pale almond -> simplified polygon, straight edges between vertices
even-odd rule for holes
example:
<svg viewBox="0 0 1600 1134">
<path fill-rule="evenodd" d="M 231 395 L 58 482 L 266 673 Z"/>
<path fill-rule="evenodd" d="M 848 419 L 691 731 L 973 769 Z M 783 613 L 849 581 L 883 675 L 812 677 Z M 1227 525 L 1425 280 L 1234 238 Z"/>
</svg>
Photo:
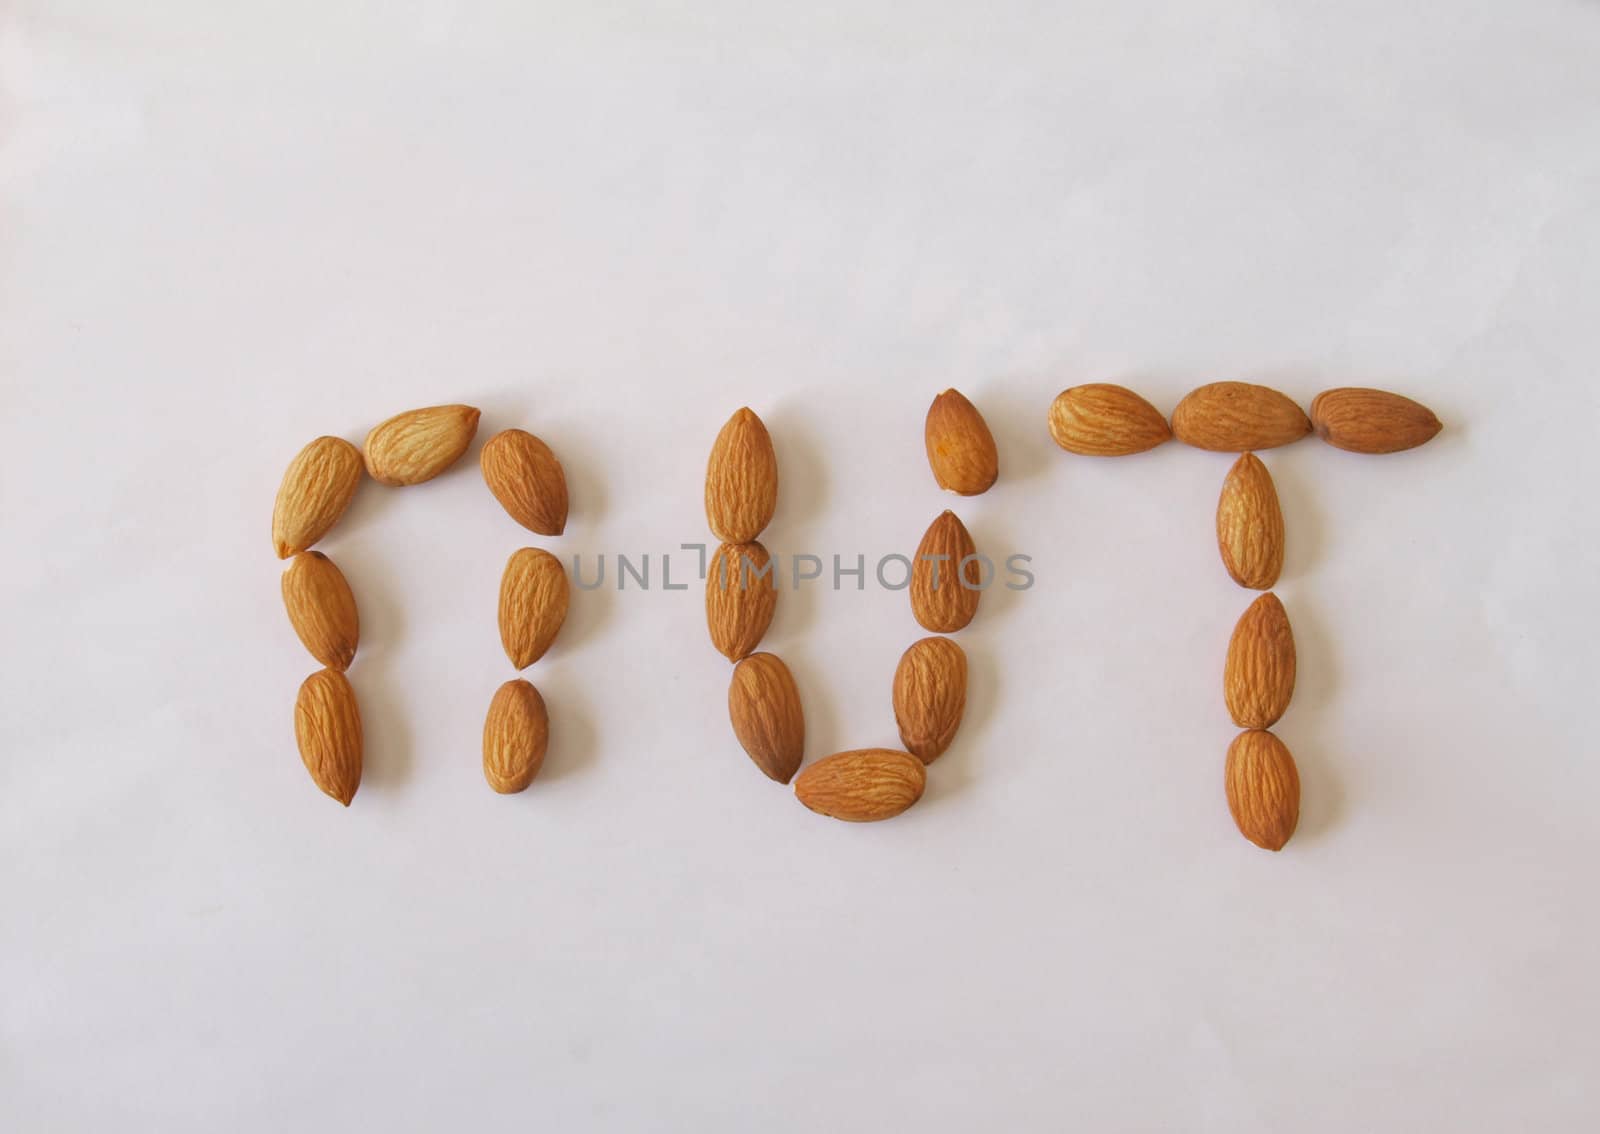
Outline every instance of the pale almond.
<svg viewBox="0 0 1600 1134">
<path fill-rule="evenodd" d="M 805 724 L 798 688 L 789 668 L 775 654 L 757 653 L 746 657 L 735 666 L 729 688 L 729 715 L 735 735 L 754 763 L 773 781 L 788 784 L 802 762 L 805 736 Z"/>
<path fill-rule="evenodd" d="M 1238 458 L 1225 479 L 1216 512 L 1216 531 L 1219 550 L 1226 570 L 1240 586 L 1264 591 L 1276 584 L 1282 569 L 1285 551 L 1284 519 L 1273 480 L 1264 464 L 1253 453 L 1246 453 Z"/>
<path fill-rule="evenodd" d="M 1224 668 L 1224 693 L 1226 706 L 1235 724 L 1242 728 L 1265 729 L 1276 723 L 1287 710 L 1293 695 L 1296 677 L 1296 651 L 1291 627 L 1284 607 L 1275 594 L 1267 593 L 1256 599 L 1240 618 L 1231 637 Z"/>
<path fill-rule="evenodd" d="M 940 488 L 965 496 L 984 494 L 998 478 L 998 455 L 995 440 L 985 420 L 970 400 L 957 390 L 948 389 L 933 401 L 925 420 L 925 447 L 931 469 Z"/>
<path fill-rule="evenodd" d="M 290 622 L 300 640 L 315 659 L 325 666 L 342 672 L 348 668 L 356 652 L 359 640 L 359 620 L 356 602 L 347 581 L 336 565 L 321 552 L 307 551 L 295 556 L 281 577 L 281 592 Z"/>
<path fill-rule="evenodd" d="M 804 769 L 794 780 L 795 794 L 801 803 L 812 811 L 845 821 L 868 822 L 890 818 L 908 810 L 922 795 L 927 781 L 923 762 L 908 753 L 889 749 L 863 749 L 838 753 L 827 757 Z"/>
<path fill-rule="evenodd" d="M 1172 429 L 1178 440 L 1195 447 L 1214 451 L 1235 452 L 1269 449 L 1301 439 L 1311 432 L 1311 422 L 1298 405 L 1282 393 L 1265 386 L 1233 381 L 1221 381 L 1200 387 L 1183 398 L 1173 412 Z"/>
<path fill-rule="evenodd" d="M 1253 730 L 1239 734 L 1228 750 L 1225 773 L 1226 792 L 1230 810 L 1239 830 L 1249 841 L 1267 850 L 1278 851 L 1289 841 L 1297 826 L 1300 806 L 1300 783 L 1293 756 L 1279 738 L 1267 731 Z"/>
<path fill-rule="evenodd" d="M 508 429 L 497 434 L 484 444 L 480 456 L 480 466 L 488 487 L 510 516 L 525 527 L 541 535 L 556 536 L 563 534 L 568 514 L 568 489 L 563 467 L 550 448 L 538 437 L 519 429 Z"/>
<path fill-rule="evenodd" d="M 946 510 L 930 525 L 919 545 L 913 564 L 909 588 L 912 610 L 919 624 L 933 633 L 951 633 L 968 626 L 977 612 L 982 588 L 987 582 L 973 539 L 963 523 L 953 512 Z"/>
<path fill-rule="evenodd" d="M 307 678 L 300 688 L 295 705 L 295 728 L 297 743 L 305 766 L 318 788 L 347 807 L 358 789 L 362 771 L 363 741 L 361 720 L 354 691 L 344 674 L 334 669 L 323 669 Z"/>
<path fill-rule="evenodd" d="M 1169 440 L 1173 434 L 1166 420 L 1158 410 L 1137 393 L 1117 384 L 1091 383 L 1065 389 L 1056 397 L 1049 411 L 1049 426 L 1052 437 L 1061 448 L 1077 454 L 1096 456 L 1125 456 L 1149 450 Z"/>
<path fill-rule="evenodd" d="M 1443 426 L 1428 407 L 1398 394 L 1370 388 L 1337 388 L 1318 394 L 1311 404 L 1311 420 L 1316 432 L 1324 441 L 1341 449 L 1366 454 L 1384 454 L 1406 450 L 1424 444 L 1438 434 Z"/>
<path fill-rule="evenodd" d="M 473 407 L 456 404 L 415 409 L 391 417 L 373 429 L 366 437 L 363 452 L 368 472 L 376 481 L 391 486 L 415 485 L 437 477 L 455 463 L 466 452 L 476 432 L 480 411 Z"/>
<path fill-rule="evenodd" d="M 776 570 L 765 547 L 758 542 L 752 541 L 740 544 L 725 543 L 719 546 L 708 565 L 706 593 L 706 611 L 708 630 L 714 647 L 732 661 L 739 661 L 755 651 L 771 623 L 777 602 Z"/>
<path fill-rule="evenodd" d="M 511 794 L 523 791 L 538 774 L 546 755 L 549 732 L 548 714 L 544 700 L 536 687 L 526 680 L 514 679 L 500 686 L 493 698 L 486 717 L 483 736 L 483 773 L 490 787 L 499 794 Z"/>
<path fill-rule="evenodd" d="M 275 501 L 272 530 L 274 548 L 280 560 L 308 549 L 331 530 L 350 503 L 362 477 L 362 458 L 359 449 L 341 437 L 321 436 L 307 444 L 294 458 L 285 473 Z"/>
<path fill-rule="evenodd" d="M 512 554 L 503 572 L 499 598 L 498 621 L 504 651 L 516 669 L 521 670 L 543 657 L 558 635 L 568 611 L 570 591 L 567 575 L 561 561 L 544 549 L 522 548 Z"/>
<path fill-rule="evenodd" d="M 726 423 L 716 439 L 708 462 L 705 487 L 705 506 L 709 526 L 718 539 L 726 543 L 745 543 L 755 540 L 770 522 L 776 508 L 778 487 L 778 467 L 771 438 L 762 420 L 748 408 L 741 408 Z"/>
<path fill-rule="evenodd" d="M 957 643 L 945 637 L 929 637 L 915 643 L 903 653 L 896 671 L 893 687 L 893 706 L 900 737 L 907 750 L 928 764 L 945 752 L 953 741 L 963 718 L 966 701 L 968 665 L 965 653 Z"/>
</svg>

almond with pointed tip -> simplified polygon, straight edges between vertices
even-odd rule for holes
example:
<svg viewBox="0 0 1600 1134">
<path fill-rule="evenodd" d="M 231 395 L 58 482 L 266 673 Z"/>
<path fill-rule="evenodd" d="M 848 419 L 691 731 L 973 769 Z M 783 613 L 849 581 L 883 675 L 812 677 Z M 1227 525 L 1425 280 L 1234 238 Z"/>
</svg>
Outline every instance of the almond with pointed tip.
<svg viewBox="0 0 1600 1134">
<path fill-rule="evenodd" d="M 998 455 L 995 440 L 983 417 L 971 401 L 955 389 L 949 389 L 936 397 L 929 409 L 925 422 L 925 446 L 929 464 L 940 488 L 965 496 L 980 495 L 992 487 L 998 476 Z"/>
<path fill-rule="evenodd" d="M 286 471 L 275 501 L 272 530 L 274 548 L 280 560 L 308 549 L 330 531 L 347 508 L 361 480 L 363 467 L 361 452 L 347 440 L 322 435 L 306 445 L 295 457 Z"/>
<path fill-rule="evenodd" d="M 1263 729 L 1240 733 L 1228 750 L 1225 773 L 1228 804 L 1239 831 L 1252 843 L 1267 850 L 1278 851 L 1290 840 L 1297 826 L 1300 803 L 1300 781 L 1292 755 L 1280 739 Z"/>
<path fill-rule="evenodd" d="M 1177 439 L 1192 446 L 1213 451 L 1240 452 L 1273 448 L 1301 439 L 1311 432 L 1311 421 L 1297 404 L 1280 392 L 1265 386 L 1235 381 L 1221 381 L 1199 387 L 1183 398 L 1173 412 L 1172 429 Z"/>
<path fill-rule="evenodd" d="M 568 611 L 570 589 L 568 579 L 561 561 L 544 549 L 522 548 L 512 554 L 503 572 L 499 598 L 498 622 L 504 650 L 516 669 L 523 670 L 544 656 L 558 635 Z"/>
<path fill-rule="evenodd" d="M 1442 427 L 1437 417 L 1425 406 L 1401 395 L 1376 389 L 1351 387 L 1331 389 L 1316 396 L 1311 405 L 1311 421 L 1318 436 L 1335 447 L 1364 454 L 1384 454 L 1406 450 L 1424 444 L 1438 434 Z"/>
<path fill-rule="evenodd" d="M 534 685 L 523 679 L 513 679 L 502 684 L 494 695 L 486 717 L 483 735 L 483 773 L 490 787 L 499 794 L 513 794 L 523 791 L 538 774 L 546 755 L 549 731 L 547 708 L 541 695 Z"/>
<path fill-rule="evenodd" d="M 348 668 L 357 650 L 359 639 L 359 618 L 354 596 L 343 574 L 332 561 L 320 552 L 308 551 L 296 555 L 282 575 L 281 588 L 285 608 L 294 631 L 312 656 L 324 666 L 343 672 Z"/>
<path fill-rule="evenodd" d="M 1274 593 L 1259 596 L 1240 618 L 1231 637 L 1225 663 L 1224 692 L 1226 706 L 1235 724 L 1246 729 L 1266 729 L 1276 723 L 1287 710 L 1293 695 L 1296 677 L 1296 651 L 1291 627 L 1284 606 Z"/>
<path fill-rule="evenodd" d="M 777 599 L 776 573 L 767 550 L 758 541 L 740 544 L 725 543 L 719 546 L 708 565 L 706 595 L 706 612 L 708 629 L 713 645 L 729 660 L 737 662 L 754 652 L 768 629 L 774 615 Z"/>
<path fill-rule="evenodd" d="M 510 516 L 525 527 L 541 535 L 556 536 L 563 534 L 568 514 L 568 489 L 562 465 L 550 448 L 539 438 L 523 430 L 510 428 L 497 434 L 484 444 L 480 456 L 480 466 L 488 487 Z"/>
<path fill-rule="evenodd" d="M 896 670 L 893 687 L 893 706 L 900 737 L 907 750 L 928 765 L 945 752 L 953 741 L 963 718 L 966 700 L 968 666 L 965 651 L 951 639 L 935 636 L 920 640 L 905 651 Z"/>
<path fill-rule="evenodd" d="M 363 746 L 362 726 L 354 690 L 343 673 L 334 669 L 323 669 L 309 676 L 300 687 L 295 705 L 295 728 L 297 743 L 304 765 L 319 788 L 328 795 L 348 807 L 358 788 L 362 772 Z"/>
<path fill-rule="evenodd" d="M 391 417 L 374 428 L 365 439 L 363 452 L 368 473 L 378 482 L 391 486 L 407 486 L 426 482 L 443 473 L 465 453 L 476 432 L 481 411 L 470 406 L 455 404 L 415 409 Z"/>
<path fill-rule="evenodd" d="M 1285 551 L 1284 520 L 1273 480 L 1264 464 L 1252 453 L 1245 453 L 1238 458 L 1225 479 L 1216 512 L 1216 528 L 1219 551 L 1228 574 L 1242 587 L 1264 591 L 1276 584 L 1281 572 Z"/>
<path fill-rule="evenodd" d="M 1068 388 L 1056 397 L 1049 411 L 1049 430 L 1057 445 L 1072 453 L 1095 456 L 1125 456 L 1149 450 L 1169 440 L 1173 434 L 1165 417 L 1140 395 L 1120 385 L 1104 383 L 1091 383 Z"/>
<path fill-rule="evenodd" d="M 796 796 L 802 804 L 814 812 L 850 822 L 871 822 L 890 818 L 908 810 L 922 795 L 927 781 L 923 762 L 908 753 L 889 749 L 863 749 L 843 752 L 826 757 L 800 772 L 794 782 Z"/>
<path fill-rule="evenodd" d="M 963 523 L 953 512 L 946 510 L 930 526 L 919 544 L 913 565 L 909 588 L 912 610 L 919 624 L 933 633 L 951 633 L 968 626 L 977 612 L 982 588 L 986 583 L 973 539 Z"/>
<path fill-rule="evenodd" d="M 802 762 L 805 734 L 804 718 L 798 688 L 788 667 L 773 653 L 756 653 L 744 658 L 735 666 L 729 690 L 729 715 L 734 732 L 742 747 L 761 771 L 774 781 L 788 784 Z"/>
<path fill-rule="evenodd" d="M 754 541 L 770 522 L 776 508 L 778 487 L 778 467 L 770 435 L 759 417 L 747 407 L 737 411 L 722 428 L 715 442 L 708 462 L 705 489 L 705 505 L 709 527 L 721 542 L 736 544 Z"/>
</svg>

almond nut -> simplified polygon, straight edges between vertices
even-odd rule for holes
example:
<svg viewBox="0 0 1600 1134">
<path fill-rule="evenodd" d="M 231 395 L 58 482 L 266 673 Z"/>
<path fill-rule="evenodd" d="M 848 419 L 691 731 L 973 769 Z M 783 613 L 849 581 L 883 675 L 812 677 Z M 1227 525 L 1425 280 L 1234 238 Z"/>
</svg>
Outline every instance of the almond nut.
<svg viewBox="0 0 1600 1134">
<path fill-rule="evenodd" d="M 1395 393 L 1367 388 L 1337 388 L 1318 394 L 1311 404 L 1311 420 L 1317 434 L 1326 442 L 1341 449 L 1366 454 L 1383 454 L 1406 450 L 1424 444 L 1438 434 L 1442 427 L 1437 417 L 1425 406 Z"/>
<path fill-rule="evenodd" d="M 483 773 L 490 787 L 499 794 L 511 794 L 523 791 L 539 772 L 546 754 L 549 729 L 546 705 L 539 691 L 527 680 L 515 679 L 501 685 L 492 699 L 486 718 L 483 736 Z"/>
<path fill-rule="evenodd" d="M 994 484 L 998 475 L 998 456 L 995 440 L 983 417 L 972 403 L 958 391 L 950 388 L 935 399 L 929 409 L 925 423 L 925 446 L 929 463 L 939 487 L 967 497 L 982 494 Z"/>
<path fill-rule="evenodd" d="M 708 567 L 706 585 L 706 612 L 708 628 L 713 645 L 726 657 L 735 663 L 755 651 L 771 623 L 777 602 L 776 572 L 768 552 L 759 542 L 752 541 L 741 544 L 722 543 L 713 555 Z"/>
<path fill-rule="evenodd" d="M 972 536 L 958 517 L 948 509 L 934 521 L 921 540 L 913 563 L 909 588 L 912 610 L 919 624 L 933 633 L 952 633 L 969 625 L 977 611 L 982 589 L 987 584 Z"/>
<path fill-rule="evenodd" d="M 374 479 L 386 485 L 403 486 L 423 483 L 443 473 L 464 454 L 476 432 L 481 411 L 465 405 L 444 405 L 408 411 L 387 419 L 372 430 L 365 439 L 364 454 L 367 470 Z"/>
<path fill-rule="evenodd" d="M 548 446 L 536 436 L 519 429 L 508 429 L 497 434 L 484 444 L 480 454 L 480 466 L 488 487 L 510 516 L 523 526 L 541 535 L 556 536 L 563 534 L 568 514 L 568 489 L 562 465 Z"/>
<path fill-rule="evenodd" d="M 344 674 L 335 669 L 323 669 L 309 676 L 300 687 L 295 706 L 295 729 L 297 742 L 305 767 L 319 788 L 345 806 L 349 805 L 359 785 L 362 770 L 363 750 L 362 726 L 354 691 Z"/>
<path fill-rule="evenodd" d="M 1297 826 L 1300 801 L 1300 784 L 1294 760 L 1287 747 L 1273 733 L 1253 729 L 1242 733 L 1231 744 L 1227 755 L 1225 777 L 1229 807 L 1239 831 L 1251 842 L 1267 850 L 1278 851 L 1289 841 Z"/>
<path fill-rule="evenodd" d="M 1224 679 L 1225 703 L 1235 724 L 1246 729 L 1265 729 L 1276 723 L 1287 710 L 1293 695 L 1296 677 L 1296 654 L 1292 631 L 1285 609 L 1275 594 L 1268 593 L 1258 597 L 1239 619 L 1231 638 L 1225 662 Z"/>
<path fill-rule="evenodd" d="M 280 485 L 274 508 L 272 531 L 274 547 L 280 560 L 310 548 L 332 528 L 347 508 L 361 480 L 363 458 L 355 446 L 341 438 L 322 436 L 307 444 L 291 462 Z"/>
<path fill-rule="evenodd" d="M 1233 381 L 1221 381 L 1202 386 L 1188 394 L 1177 406 L 1172 417 L 1172 431 L 1179 440 L 1192 446 L 1213 451 L 1240 452 L 1272 448 L 1298 440 L 1311 432 L 1311 422 L 1297 404 L 1283 394 L 1268 387 Z"/>
<path fill-rule="evenodd" d="M 926 773 L 922 761 L 904 752 L 887 749 L 864 749 L 838 753 L 825 758 L 806 768 L 794 779 L 795 793 L 800 802 L 812 811 L 845 821 L 868 822 L 890 818 L 905 811 L 922 796 L 926 782 Z"/>
<path fill-rule="evenodd" d="M 705 506 L 709 526 L 718 539 L 726 543 L 747 543 L 756 539 L 770 522 L 776 508 L 778 485 L 777 461 L 770 436 L 762 420 L 748 408 L 741 408 L 726 423 L 716 439 L 708 463 L 705 488 Z"/>
<path fill-rule="evenodd" d="M 907 750 L 928 765 L 949 748 L 964 716 L 967 685 L 968 665 L 965 653 L 955 641 L 942 637 L 928 637 L 915 643 L 903 654 L 896 671 L 893 687 L 893 705 L 900 736 Z"/>
<path fill-rule="evenodd" d="M 521 670 L 534 663 L 547 652 L 563 625 L 569 606 L 569 582 L 560 560 L 544 549 L 522 548 L 512 554 L 503 572 L 499 598 L 498 622 L 503 646 L 515 669 Z"/>
<path fill-rule="evenodd" d="M 359 643 L 359 619 L 355 599 L 343 574 L 332 561 L 320 552 L 308 551 L 296 555 L 281 577 L 282 596 L 290 622 L 300 640 L 315 659 L 326 667 L 343 672 L 349 667 Z"/>
<path fill-rule="evenodd" d="M 805 724 L 798 688 L 787 666 L 773 653 L 756 653 L 746 657 L 735 666 L 729 690 L 729 711 L 732 727 L 741 745 L 760 770 L 774 781 L 787 785 L 800 766 L 804 750 Z"/>
<path fill-rule="evenodd" d="M 1049 411 L 1049 426 L 1052 437 L 1061 448 L 1077 454 L 1096 456 L 1124 456 L 1146 451 L 1170 439 L 1173 433 L 1164 417 L 1145 399 L 1130 389 L 1115 384 L 1091 383 L 1068 388 L 1056 397 Z"/>
<path fill-rule="evenodd" d="M 1226 478 L 1220 495 L 1216 516 L 1217 541 L 1225 569 L 1239 586 L 1264 591 L 1276 584 L 1281 572 L 1285 550 L 1284 520 L 1273 480 L 1264 464 L 1253 453 L 1245 453 L 1235 462 Z"/>
</svg>

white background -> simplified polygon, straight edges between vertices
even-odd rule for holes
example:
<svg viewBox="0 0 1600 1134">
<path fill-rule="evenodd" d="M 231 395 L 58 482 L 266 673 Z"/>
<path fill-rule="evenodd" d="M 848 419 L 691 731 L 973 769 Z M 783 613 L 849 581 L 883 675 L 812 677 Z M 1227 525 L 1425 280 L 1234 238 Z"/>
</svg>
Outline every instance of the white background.
<svg viewBox="0 0 1600 1134">
<path fill-rule="evenodd" d="M 558 1130 L 1592 1131 L 1597 1120 L 1595 651 L 1600 327 L 1600 3 L 1548 0 L 1481 2 L 662 5 L 16 0 L 2 6 L 0 565 L 0 1108 L 11 1131 Z M 751 767 L 726 725 L 727 665 L 706 642 L 700 593 L 659 590 L 659 554 L 705 537 L 700 478 L 717 427 L 741 403 L 765 416 L 783 465 L 776 552 L 907 553 L 942 506 L 920 450 L 926 403 L 951 384 L 976 400 L 1001 440 L 1002 483 L 956 506 L 986 550 L 1032 554 L 1038 586 L 988 597 L 972 630 L 970 719 L 916 809 L 865 828 L 815 817 Z M 482 712 L 509 670 L 493 622 L 500 566 L 529 536 L 501 513 L 469 460 L 426 487 L 367 485 L 324 547 L 353 580 L 364 626 L 353 676 L 368 727 L 368 769 L 349 812 L 317 793 L 295 754 L 290 709 L 310 662 L 284 621 L 267 521 L 283 466 L 316 433 L 360 437 L 389 413 L 448 400 L 481 405 L 484 431 L 528 427 L 566 461 L 574 507 L 560 554 L 652 553 L 657 590 L 579 593 L 558 646 L 532 670 L 554 717 L 549 763 L 523 796 L 493 796 L 478 769 Z M 1213 506 L 1229 458 L 1176 446 L 1117 462 L 1064 455 L 1043 429 L 1052 395 L 1083 380 L 1123 381 L 1168 410 L 1190 386 L 1222 376 L 1271 382 L 1304 403 L 1326 385 L 1387 385 L 1431 404 L 1447 430 L 1420 451 L 1366 459 L 1310 441 L 1268 455 L 1290 528 L 1283 596 L 1300 645 L 1301 687 L 1282 728 L 1305 781 L 1301 831 L 1280 856 L 1243 842 L 1222 800 L 1221 656 L 1248 595 L 1227 580 L 1214 549 Z M 768 643 L 797 669 L 809 717 L 809 753 L 895 742 L 888 682 L 916 628 L 902 593 L 811 590 L 785 596 Z"/>
</svg>

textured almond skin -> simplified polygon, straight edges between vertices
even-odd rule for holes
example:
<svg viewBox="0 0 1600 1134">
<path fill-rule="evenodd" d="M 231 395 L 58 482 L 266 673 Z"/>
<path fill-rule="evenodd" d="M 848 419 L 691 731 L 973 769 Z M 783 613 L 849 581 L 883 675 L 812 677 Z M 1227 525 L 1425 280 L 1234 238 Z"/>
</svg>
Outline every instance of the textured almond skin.
<svg viewBox="0 0 1600 1134">
<path fill-rule="evenodd" d="M 1437 417 L 1425 406 L 1401 395 L 1376 389 L 1351 387 L 1331 389 L 1316 396 L 1311 405 L 1311 422 L 1319 437 L 1338 448 L 1365 454 L 1383 454 L 1406 450 L 1424 444 L 1438 434 L 1442 427 Z"/>
<path fill-rule="evenodd" d="M 495 497 L 514 520 L 537 534 L 555 537 L 563 534 L 568 514 L 568 489 L 563 467 L 550 448 L 538 437 L 519 429 L 508 429 L 497 434 L 484 444 L 480 457 L 480 467 L 486 483 Z"/>
<path fill-rule="evenodd" d="M 344 674 L 334 669 L 323 669 L 309 676 L 300 687 L 295 706 L 295 728 L 297 743 L 306 769 L 321 790 L 345 806 L 349 805 L 358 788 L 362 772 L 363 740 L 361 721 L 354 691 Z"/>
<path fill-rule="evenodd" d="M 1171 439 L 1172 431 L 1163 415 L 1137 393 L 1118 384 L 1092 383 L 1068 388 L 1056 397 L 1049 411 L 1049 426 L 1052 437 L 1061 448 L 1077 454 L 1096 456 L 1124 456 L 1146 451 Z"/>
<path fill-rule="evenodd" d="M 804 717 L 798 688 L 788 667 L 773 653 L 756 653 L 745 658 L 735 666 L 729 690 L 729 713 L 733 730 L 741 745 L 760 770 L 775 782 L 788 784 L 802 763 L 805 735 Z"/>
<path fill-rule="evenodd" d="M 974 560 L 961 564 L 977 553 L 974 541 L 961 520 L 948 509 L 931 524 L 919 545 L 913 563 L 909 592 L 913 613 L 920 625 L 934 633 L 951 633 L 966 627 L 975 616 L 979 605 L 983 577 L 982 565 Z"/>
<path fill-rule="evenodd" d="M 1278 851 L 1289 841 L 1297 826 L 1300 803 L 1300 783 L 1294 760 L 1287 747 L 1271 732 L 1252 730 L 1239 734 L 1228 750 L 1225 775 L 1228 804 L 1238 829 L 1249 841 L 1267 850 Z"/>
<path fill-rule="evenodd" d="M 1233 381 L 1222 381 L 1199 387 L 1180 401 L 1173 414 L 1172 429 L 1178 440 L 1195 447 L 1214 451 L 1235 452 L 1269 449 L 1301 439 L 1311 432 L 1311 422 L 1297 404 L 1283 394 L 1268 387 Z"/>
<path fill-rule="evenodd" d="M 705 506 L 709 526 L 719 540 L 726 543 L 746 543 L 755 540 L 771 521 L 777 503 L 778 471 L 775 453 L 769 433 L 760 418 L 748 408 L 741 408 L 726 423 L 716 439 L 708 463 L 705 488 Z"/>
<path fill-rule="evenodd" d="M 559 559 L 544 549 L 522 548 L 512 554 L 503 572 L 499 600 L 498 619 L 503 648 L 516 669 L 523 670 L 543 656 L 557 637 L 567 615 L 570 595 L 568 578 Z"/>
<path fill-rule="evenodd" d="M 965 653 L 959 645 L 948 638 L 930 636 L 915 643 L 903 653 L 896 671 L 893 688 L 893 705 L 900 736 L 907 750 L 927 765 L 944 753 L 953 741 L 964 715 L 966 700 L 968 665 Z"/>
<path fill-rule="evenodd" d="M 443 473 L 464 454 L 476 432 L 481 411 L 466 405 L 443 405 L 412 410 L 391 417 L 374 428 L 366 437 L 363 452 L 368 472 L 376 481 L 391 486 L 403 486 L 423 483 Z"/>
<path fill-rule="evenodd" d="M 1216 526 L 1218 546 L 1225 568 L 1237 584 L 1250 589 L 1265 590 L 1275 585 L 1281 573 L 1285 551 L 1284 520 L 1273 480 L 1264 464 L 1253 453 L 1244 453 L 1233 465 L 1224 482 L 1217 509 Z"/>
<path fill-rule="evenodd" d="M 320 552 L 308 551 L 295 556 L 281 578 L 282 596 L 290 622 L 300 640 L 315 659 L 326 667 L 343 672 L 348 668 L 357 650 L 359 639 L 359 616 L 354 596 L 343 574 L 332 561 Z"/>
<path fill-rule="evenodd" d="M 295 457 L 286 471 L 275 501 L 272 529 L 273 544 L 278 557 L 282 559 L 310 548 L 332 528 L 348 507 L 362 477 L 362 455 L 355 446 L 341 438 L 323 435 L 307 444 Z"/>
<path fill-rule="evenodd" d="M 729 660 L 737 662 L 755 651 L 771 623 L 777 602 L 776 571 L 771 566 L 770 554 L 760 542 L 751 541 L 740 544 L 725 543 L 719 546 L 708 565 L 706 597 L 706 612 L 708 629 L 713 645 Z"/>
<path fill-rule="evenodd" d="M 922 796 L 927 781 L 923 762 L 908 753 L 889 749 L 864 749 L 837 753 L 815 763 L 800 773 L 794 781 L 795 793 L 801 803 L 814 812 L 850 822 L 870 822 L 890 818 L 905 811 Z"/>
<path fill-rule="evenodd" d="M 1224 697 L 1229 712 L 1236 726 L 1249 729 L 1266 729 L 1276 723 L 1287 710 L 1293 695 L 1296 677 L 1296 654 L 1292 631 L 1285 609 L 1275 594 L 1268 593 L 1258 597 L 1239 619 L 1230 641 L 1224 669 Z"/>
<path fill-rule="evenodd" d="M 925 423 L 925 448 L 934 477 L 941 488 L 965 496 L 980 495 L 992 487 L 998 476 L 998 455 L 995 440 L 983 417 L 972 403 L 957 390 L 949 389 L 935 399 L 929 409 Z"/>
<path fill-rule="evenodd" d="M 492 699 L 486 718 L 483 736 L 483 772 L 488 785 L 499 794 L 511 794 L 523 791 L 535 777 L 542 766 L 547 751 L 549 727 L 546 705 L 539 691 L 527 680 L 515 679 L 501 685 Z"/>
</svg>

